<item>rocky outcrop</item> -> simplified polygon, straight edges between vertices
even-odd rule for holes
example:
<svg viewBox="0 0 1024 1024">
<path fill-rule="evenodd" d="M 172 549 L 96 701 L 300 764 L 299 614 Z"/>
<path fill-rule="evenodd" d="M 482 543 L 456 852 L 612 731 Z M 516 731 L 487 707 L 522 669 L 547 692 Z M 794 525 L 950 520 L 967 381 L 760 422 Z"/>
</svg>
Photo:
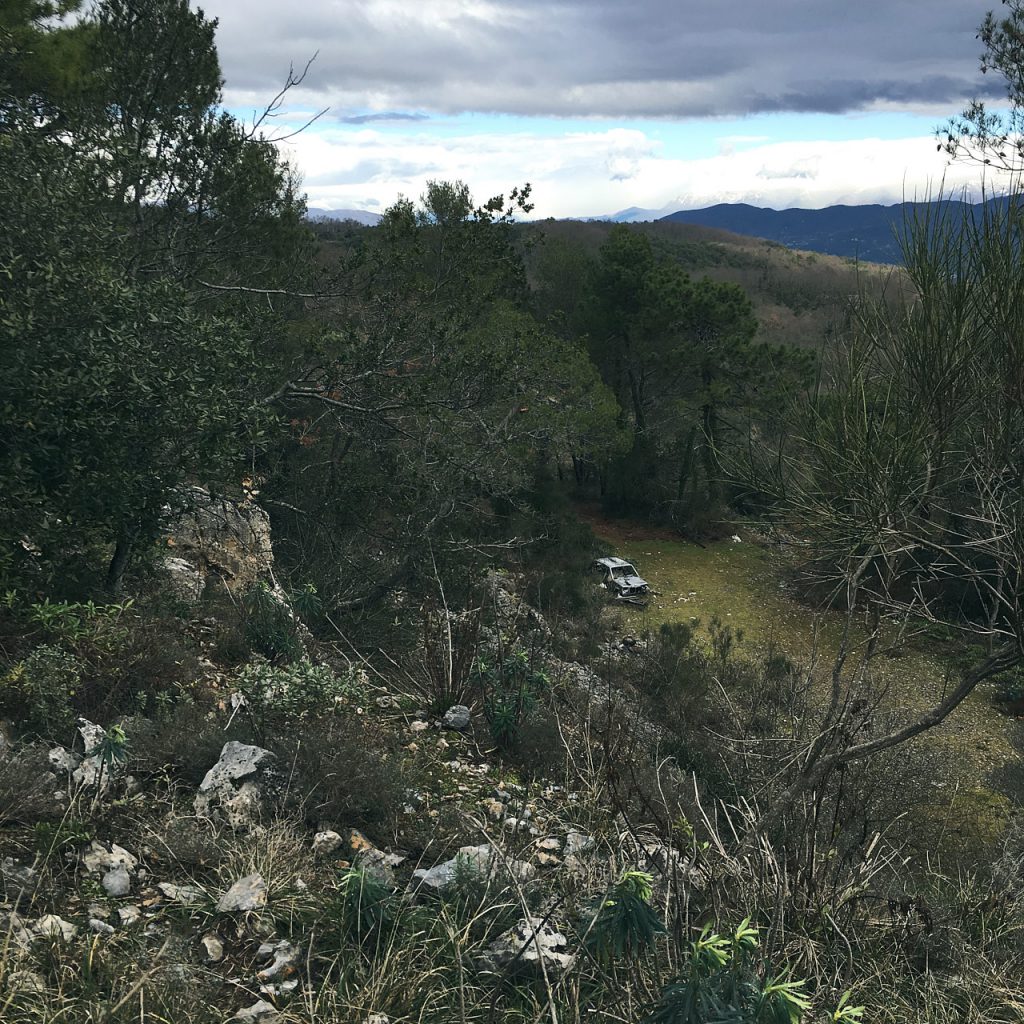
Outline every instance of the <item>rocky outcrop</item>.
<svg viewBox="0 0 1024 1024">
<path fill-rule="evenodd" d="M 270 578 L 273 568 L 273 556 L 269 518 L 264 510 L 252 500 L 237 501 L 213 496 L 202 487 L 189 487 L 178 494 L 183 509 L 168 522 L 166 541 L 168 552 L 164 567 L 177 596 L 186 601 L 197 601 L 210 579 L 222 580 L 230 591 L 240 593 L 252 584 Z"/>
<path fill-rule="evenodd" d="M 270 750 L 230 740 L 223 748 L 219 760 L 206 774 L 194 802 L 195 813 L 200 816 L 222 821 L 236 829 L 248 828 L 259 822 L 269 811 L 279 787 L 279 780 L 276 770 L 276 757 Z"/>
</svg>

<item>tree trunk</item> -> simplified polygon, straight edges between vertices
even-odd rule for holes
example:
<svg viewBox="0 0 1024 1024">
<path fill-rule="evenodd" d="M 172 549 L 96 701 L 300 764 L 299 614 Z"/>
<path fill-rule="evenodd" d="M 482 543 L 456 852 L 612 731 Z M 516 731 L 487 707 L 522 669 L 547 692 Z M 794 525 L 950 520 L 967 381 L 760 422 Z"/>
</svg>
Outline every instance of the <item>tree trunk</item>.
<svg viewBox="0 0 1024 1024">
<path fill-rule="evenodd" d="M 702 422 L 703 432 L 702 459 L 706 477 L 709 506 L 715 506 L 720 501 L 720 469 L 717 458 L 715 433 L 717 426 L 717 416 L 715 407 L 713 403 L 709 402 L 702 407 Z"/>
<path fill-rule="evenodd" d="M 108 569 L 106 580 L 106 589 L 113 595 L 120 595 L 122 587 L 124 574 L 129 566 L 138 530 L 134 529 L 120 532 Z"/>
<path fill-rule="evenodd" d="M 681 454 L 681 463 L 677 486 L 677 501 L 682 502 L 684 498 L 686 487 L 692 474 L 694 454 L 694 446 L 696 438 L 697 427 L 695 423 L 691 428 L 684 442 Z"/>
</svg>

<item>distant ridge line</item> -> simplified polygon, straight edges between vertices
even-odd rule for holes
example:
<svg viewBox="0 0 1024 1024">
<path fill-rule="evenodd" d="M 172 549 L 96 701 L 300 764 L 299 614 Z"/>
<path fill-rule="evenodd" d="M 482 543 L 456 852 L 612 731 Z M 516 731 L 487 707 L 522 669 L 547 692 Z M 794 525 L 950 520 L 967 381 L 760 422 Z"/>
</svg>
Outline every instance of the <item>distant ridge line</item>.
<svg viewBox="0 0 1024 1024">
<path fill-rule="evenodd" d="M 697 210 L 682 210 L 656 219 L 663 221 L 686 223 L 725 230 L 778 243 L 791 248 L 878 263 L 899 264 L 902 260 L 898 238 L 905 225 L 930 208 L 943 207 L 949 216 L 963 220 L 971 218 L 987 205 L 1008 203 L 1006 197 L 996 197 L 981 203 L 970 203 L 955 199 L 900 203 L 884 206 L 879 204 L 853 205 L 838 204 L 819 209 L 801 209 L 775 210 L 742 203 L 720 204 Z"/>
</svg>

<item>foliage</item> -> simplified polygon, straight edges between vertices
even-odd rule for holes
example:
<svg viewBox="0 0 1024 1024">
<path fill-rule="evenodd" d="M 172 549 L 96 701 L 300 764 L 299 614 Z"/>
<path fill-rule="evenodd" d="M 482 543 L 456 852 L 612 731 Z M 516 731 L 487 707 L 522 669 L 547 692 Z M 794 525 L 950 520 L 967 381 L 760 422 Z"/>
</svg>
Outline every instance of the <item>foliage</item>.
<svg viewBox="0 0 1024 1024">
<path fill-rule="evenodd" d="M 303 645 L 300 633 L 301 626 L 296 601 L 308 611 L 314 613 L 320 608 L 315 589 L 311 585 L 292 598 L 275 590 L 263 581 L 255 583 L 244 592 L 242 603 L 245 620 L 245 632 L 250 648 L 262 656 L 272 659 L 294 660 L 303 656 Z"/>
<path fill-rule="evenodd" d="M 940 149 L 944 149 L 951 157 L 966 156 L 986 164 L 1017 174 L 1024 168 L 1024 141 L 1021 130 L 1024 124 L 1024 5 L 1018 0 L 1002 0 L 1005 11 L 1002 17 L 992 10 L 987 13 L 979 29 L 978 37 L 985 47 L 979 64 L 983 73 L 992 72 L 1002 80 L 1009 101 L 1007 110 L 993 109 L 979 100 L 972 101 L 962 114 L 947 121 L 936 133 Z"/>
<path fill-rule="evenodd" d="M 625 871 L 602 900 L 589 926 L 587 937 L 588 947 L 600 961 L 607 963 L 634 958 L 650 949 L 659 935 L 665 933 L 665 927 L 657 913 L 650 905 L 653 892 L 651 875 L 635 869 Z"/>
<path fill-rule="evenodd" d="M 657 1008 L 644 1020 L 646 1024 L 798 1024 L 811 1003 L 802 993 L 805 982 L 785 980 L 785 975 L 760 974 L 756 962 L 759 944 L 758 930 L 744 919 L 730 936 L 715 933 L 711 925 L 705 926 L 699 938 L 692 944 L 688 963 L 678 980 L 663 988 Z M 853 1020 L 847 1009 L 847 1020 Z"/>
<path fill-rule="evenodd" d="M 758 486 L 774 498 L 773 515 L 808 542 L 807 575 L 842 604 L 849 617 L 864 614 L 873 632 L 858 671 L 844 678 L 843 667 L 851 648 L 844 639 L 833 668 L 832 692 L 819 740 L 803 765 L 801 786 L 840 765 L 900 744 L 944 721 L 981 682 L 1018 666 L 1024 657 L 1019 581 L 1024 571 L 1024 484 L 1019 469 L 1024 437 L 1023 353 L 1019 317 L 1024 289 L 1020 272 L 1020 196 L 1012 195 L 1003 206 L 985 205 L 974 221 L 954 221 L 952 211 L 942 204 L 907 226 L 903 241 L 907 279 L 914 290 L 897 303 L 864 300 L 856 307 L 817 390 L 790 409 L 790 431 L 783 443 L 756 445 Z M 877 647 L 882 618 L 947 623 L 979 643 L 946 692 L 879 735 L 846 742 L 863 723 L 858 686 Z"/>
<path fill-rule="evenodd" d="M 357 867 L 344 869 L 339 878 L 331 912 L 338 929 L 359 942 L 375 937 L 380 937 L 381 932 L 397 921 L 397 909 L 391 890 L 372 873 Z"/>
<path fill-rule="evenodd" d="M 550 680 L 545 672 L 533 666 L 529 652 L 521 648 L 507 652 L 499 650 L 492 660 L 478 657 L 470 677 L 471 683 L 481 695 L 484 713 L 494 742 L 502 749 L 507 751 L 516 745 L 523 727 L 537 707 L 538 701 L 550 688 Z"/>
<path fill-rule="evenodd" d="M 305 658 L 289 665 L 273 666 L 264 662 L 256 662 L 244 668 L 234 683 L 243 699 L 245 711 L 262 737 L 276 727 L 293 726 L 300 721 L 333 714 L 343 702 L 365 694 L 353 670 L 340 677 L 326 665 L 316 665 Z"/>
<path fill-rule="evenodd" d="M 132 608 L 133 600 L 106 604 L 98 604 L 92 601 L 84 602 L 52 602 L 47 598 L 41 602 L 31 604 L 27 609 L 27 617 L 33 625 L 37 625 L 55 642 L 69 647 L 96 651 L 102 654 L 111 654 L 120 648 L 127 639 L 128 631 L 124 623 L 126 613 Z"/>
<path fill-rule="evenodd" d="M 809 354 L 753 343 L 757 325 L 748 296 L 736 285 L 705 278 L 694 281 L 672 260 L 658 258 L 648 236 L 620 225 L 612 230 L 601 250 L 590 283 L 587 330 L 590 355 L 629 418 L 634 436 L 632 449 L 612 464 L 604 493 L 606 507 L 615 512 L 646 513 L 684 525 L 690 513 L 700 509 L 703 518 L 716 516 L 723 497 L 724 474 L 719 454 L 728 433 L 726 414 L 763 415 L 786 389 L 799 386 L 811 370 Z"/>
<path fill-rule="evenodd" d="M 341 613 L 365 609 L 401 587 L 422 593 L 437 576 L 473 578 L 481 550 L 461 541 L 468 535 L 490 544 L 508 543 L 507 518 L 495 513 L 511 505 L 522 510 L 538 463 L 578 450 L 609 451 L 620 443 L 613 400 L 583 351 L 552 334 L 523 310 L 523 269 L 510 237 L 511 219 L 529 205 L 519 190 L 475 207 L 464 183 L 432 182 L 418 205 L 404 199 L 389 209 L 349 272 L 346 298 L 332 305 L 300 368 L 276 394 L 276 404 L 291 421 L 294 435 L 268 463 L 264 493 L 287 509 L 275 525 L 286 558 L 310 567 L 326 609 Z"/>
<path fill-rule="evenodd" d="M 82 666 L 78 659 L 60 647 L 49 645 L 41 645 L 33 650 L 24 661 L 17 663 L 0 681 L 0 715 L 17 720 L 24 732 L 49 738 L 64 739 L 75 719 L 73 700 L 81 684 Z"/>
<path fill-rule="evenodd" d="M 159 0 L 141 12 L 122 0 L 104 0 L 71 26 L 43 22 L 38 15 L 51 5 L 29 5 L 31 32 L 22 25 L 10 38 L 20 68 L 18 48 L 52 43 L 63 55 L 73 46 L 87 69 L 65 89 L 49 74 L 39 75 L 2 107 L 3 143 L 0 147 L 0 204 L 6 213 L 0 267 L 5 284 L 0 301 L 0 401 L 7 429 L 0 451 L 0 575 L 47 586 L 69 562 L 110 557 L 108 583 L 119 586 L 133 549 L 154 537 L 170 490 L 190 476 L 214 480 L 228 478 L 261 419 L 252 386 L 262 373 L 253 351 L 264 331 L 230 293 L 217 301 L 196 279 L 243 270 L 250 285 L 269 275 L 280 281 L 302 241 L 300 203 L 273 147 L 218 110 L 220 83 L 211 23 L 182 0 Z"/>
</svg>

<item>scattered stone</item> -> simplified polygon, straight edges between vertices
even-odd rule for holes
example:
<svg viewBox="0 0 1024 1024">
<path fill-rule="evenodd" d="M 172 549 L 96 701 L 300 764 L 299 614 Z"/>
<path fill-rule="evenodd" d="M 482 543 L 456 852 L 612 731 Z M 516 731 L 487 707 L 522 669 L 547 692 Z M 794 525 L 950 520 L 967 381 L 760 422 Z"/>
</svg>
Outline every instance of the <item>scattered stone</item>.
<svg viewBox="0 0 1024 1024">
<path fill-rule="evenodd" d="M 572 967 L 576 957 L 568 951 L 568 939 L 541 917 L 529 917 L 521 920 L 487 947 L 479 962 L 482 968 L 493 972 L 504 971 L 507 967 L 517 972 L 545 972 L 551 975 L 563 974 Z"/>
<path fill-rule="evenodd" d="M 513 832 L 522 832 L 535 831 L 531 826 L 529 821 L 525 817 L 521 818 L 515 817 L 507 817 L 503 823 L 503 827 Z"/>
<path fill-rule="evenodd" d="M 194 802 L 195 813 L 202 817 L 223 819 L 232 828 L 248 828 L 262 817 L 271 791 L 276 789 L 277 779 L 275 769 L 276 757 L 270 750 L 230 740 L 223 746 L 218 762 L 206 773 Z"/>
<path fill-rule="evenodd" d="M 266 884 L 261 874 L 255 873 L 237 880 L 218 902 L 217 909 L 221 913 L 247 912 L 260 909 L 266 905 L 268 892 Z"/>
<path fill-rule="evenodd" d="M 142 909 L 136 905 L 129 905 L 117 909 L 117 913 L 122 926 L 131 926 L 138 922 L 142 916 Z"/>
<path fill-rule="evenodd" d="M 404 856 L 385 852 L 377 847 L 363 833 L 356 829 L 351 829 L 349 833 L 349 847 L 352 853 L 354 865 L 380 884 L 394 888 L 395 880 L 393 868 L 405 860 Z"/>
<path fill-rule="evenodd" d="M 12 944 L 23 949 L 27 949 L 36 937 L 30 926 L 26 923 L 15 910 L 5 910 L 4 905 L 0 905 L 0 935 L 10 938 Z"/>
<path fill-rule="evenodd" d="M 156 886 L 164 897 L 187 906 L 192 906 L 202 903 L 206 898 L 205 892 L 193 886 L 162 882 Z"/>
<path fill-rule="evenodd" d="M 471 846 L 461 847 L 454 858 L 427 869 L 417 869 L 412 873 L 417 887 L 436 892 L 441 892 L 450 887 L 460 875 L 474 872 L 484 877 L 496 875 L 511 874 L 516 881 L 525 882 L 535 877 L 536 869 L 527 862 L 504 858 L 487 844 L 475 847 Z"/>
<path fill-rule="evenodd" d="M 257 973 L 257 979 L 262 982 L 276 981 L 283 977 L 287 977 L 293 973 L 299 961 L 300 955 L 299 949 L 286 940 L 281 940 L 275 944 L 263 943 L 259 948 L 257 955 L 260 959 L 266 959 L 273 958 L 271 964 Z"/>
<path fill-rule="evenodd" d="M 420 733 L 425 731 L 429 728 L 429 724 L 425 721 L 415 720 L 409 724 L 409 731 L 413 733 Z"/>
<path fill-rule="evenodd" d="M 233 1020 L 259 1022 L 259 1024 L 269 1024 L 280 1019 L 281 1015 L 273 1005 L 262 999 L 246 1008 L 239 1010 L 231 1019 Z"/>
<path fill-rule="evenodd" d="M 331 855 L 341 848 L 344 843 L 342 836 L 336 832 L 331 830 L 327 830 L 318 833 L 314 836 L 312 848 L 314 855 L 323 857 Z"/>
<path fill-rule="evenodd" d="M 93 840 L 81 855 L 81 864 L 84 871 L 91 876 L 101 876 L 115 869 L 123 869 L 128 873 L 135 873 L 138 863 L 136 858 L 124 848 L 116 844 Z"/>
<path fill-rule="evenodd" d="M 107 872 L 100 881 L 105 892 L 112 898 L 120 898 L 128 895 L 131 890 L 131 880 L 126 868 L 118 867 Z"/>
<path fill-rule="evenodd" d="M 570 831 L 567 835 L 564 850 L 566 856 L 578 857 L 582 854 L 592 851 L 595 847 L 595 842 L 593 838 L 585 833 L 574 831 Z"/>
<path fill-rule="evenodd" d="M 83 742 L 85 755 L 71 774 L 72 783 L 79 788 L 98 788 L 102 793 L 108 789 L 113 779 L 123 774 L 124 767 L 122 763 L 109 761 L 105 763 L 101 754 L 96 752 L 106 738 L 106 730 L 82 717 L 76 720 L 76 725 Z"/>
<path fill-rule="evenodd" d="M 490 818 L 497 820 L 501 819 L 505 813 L 505 805 L 501 801 L 494 798 L 486 798 L 481 801 L 481 804 Z"/>
<path fill-rule="evenodd" d="M 259 985 L 259 991 L 263 994 L 278 997 L 292 992 L 299 986 L 299 979 L 295 977 L 279 983 L 269 983 Z"/>
<path fill-rule="evenodd" d="M 27 970 L 14 970 L 6 976 L 6 984 L 10 993 L 21 993 L 33 995 L 45 995 L 47 988 L 46 980 L 38 973 Z"/>
<path fill-rule="evenodd" d="M 31 895 L 38 882 L 39 874 L 37 870 L 28 865 L 20 865 L 10 857 L 5 857 L 0 864 L 0 877 L 2 877 L 7 895 L 12 902 L 16 903 L 23 897 Z"/>
<path fill-rule="evenodd" d="M 442 719 L 442 724 L 444 728 L 457 731 L 464 731 L 469 727 L 471 719 L 470 710 L 466 705 L 454 705 L 447 710 Z"/>
<path fill-rule="evenodd" d="M 218 937 L 212 933 L 208 933 L 200 939 L 200 945 L 202 950 L 201 954 L 203 962 L 209 964 L 217 963 L 223 959 L 224 955 L 224 948 L 222 943 Z"/>
<path fill-rule="evenodd" d="M 66 942 L 70 941 L 78 934 L 78 927 L 54 914 L 49 914 L 39 918 L 29 926 L 29 930 L 34 938 L 43 938 L 56 939 Z"/>
<path fill-rule="evenodd" d="M 69 775 L 71 775 L 81 762 L 81 757 L 75 753 L 63 747 L 57 747 L 50 750 L 47 756 L 49 761 L 57 771 Z"/>
<path fill-rule="evenodd" d="M 115 929 L 110 925 L 104 921 L 94 917 L 88 920 L 88 924 L 90 931 L 98 934 L 111 935 L 115 933 Z"/>
</svg>

